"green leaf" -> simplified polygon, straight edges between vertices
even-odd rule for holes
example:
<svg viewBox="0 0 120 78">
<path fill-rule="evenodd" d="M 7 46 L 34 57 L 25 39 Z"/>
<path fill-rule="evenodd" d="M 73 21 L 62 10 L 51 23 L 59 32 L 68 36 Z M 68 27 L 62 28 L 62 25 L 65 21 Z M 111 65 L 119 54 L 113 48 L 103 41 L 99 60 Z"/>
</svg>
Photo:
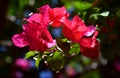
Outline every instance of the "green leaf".
<svg viewBox="0 0 120 78">
<path fill-rule="evenodd" d="M 93 61 L 91 59 L 87 57 L 82 55 L 81 58 L 82 64 L 84 65 L 88 65 Z"/>
<path fill-rule="evenodd" d="M 78 54 L 80 51 L 80 45 L 77 43 L 73 44 L 72 44 L 70 48 L 69 54 Z"/>
<path fill-rule="evenodd" d="M 85 20 L 85 18 L 87 13 L 88 12 L 84 11 L 82 17 L 83 20 Z"/>
<path fill-rule="evenodd" d="M 105 17 L 109 15 L 109 11 L 107 11 L 102 13 L 96 14 L 92 14 L 91 13 L 90 18 L 92 17 L 96 19 L 97 21 L 99 15 L 100 16 L 104 16 Z"/>
<path fill-rule="evenodd" d="M 39 64 L 42 59 L 41 57 L 37 57 L 35 60 L 35 65 L 37 68 L 38 70 Z"/>
<path fill-rule="evenodd" d="M 109 15 L 109 11 L 104 12 L 97 15 L 100 15 L 105 17 Z"/>
<path fill-rule="evenodd" d="M 19 0 L 19 9 L 22 10 L 23 10 L 24 7 L 28 4 L 29 0 L 23 0 L 25 1 Z"/>
<path fill-rule="evenodd" d="M 117 17 L 119 17 L 120 19 L 120 9 L 117 9 L 116 13 Z"/>
<path fill-rule="evenodd" d="M 92 14 L 91 13 L 90 18 L 94 18 L 96 21 L 98 18 L 98 14 Z"/>
<path fill-rule="evenodd" d="M 83 11 L 91 7 L 92 5 L 92 4 L 85 1 L 76 1 L 72 2 L 75 8 L 79 10 L 79 11 Z"/>
<path fill-rule="evenodd" d="M 92 70 L 90 71 L 89 71 L 83 75 L 82 76 L 81 78 L 101 78 L 100 75 L 100 74 L 99 70 Z"/>
<path fill-rule="evenodd" d="M 24 58 L 27 59 L 39 53 L 37 52 L 39 51 L 30 51 L 26 53 Z"/>
<path fill-rule="evenodd" d="M 64 67 L 66 61 L 65 56 L 64 58 L 62 52 L 57 52 L 57 51 L 53 53 L 53 55 L 47 57 L 47 59 L 46 59 L 49 67 L 54 71 L 58 71 Z"/>
<path fill-rule="evenodd" d="M 45 51 L 43 54 L 44 55 L 50 55 L 52 53 L 50 52 Z"/>
</svg>

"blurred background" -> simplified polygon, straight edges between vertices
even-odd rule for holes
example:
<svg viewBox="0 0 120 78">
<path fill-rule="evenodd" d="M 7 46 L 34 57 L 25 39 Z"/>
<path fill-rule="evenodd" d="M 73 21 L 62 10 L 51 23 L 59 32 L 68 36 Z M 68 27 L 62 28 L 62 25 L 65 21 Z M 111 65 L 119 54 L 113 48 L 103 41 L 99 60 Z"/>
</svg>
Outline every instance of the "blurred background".
<svg viewBox="0 0 120 78">
<path fill-rule="evenodd" d="M 0 78 L 120 78 L 120 27 L 120 0 L 0 0 Z M 30 13 L 33 12 L 37 12 L 37 8 L 38 8 L 43 5 L 48 4 L 52 7 L 59 7 L 64 6 L 66 7 L 68 12 L 71 14 L 69 19 L 72 19 L 73 16 L 77 14 L 85 21 L 86 25 L 98 25 L 99 33 L 98 40 L 100 40 L 101 46 L 101 55 L 100 60 L 96 60 L 90 59 L 81 55 L 71 58 L 69 58 L 69 62 L 65 65 L 63 69 L 58 72 L 56 72 L 52 71 L 48 66 L 47 68 L 41 60 L 39 68 L 37 70 L 34 64 L 35 61 L 32 59 L 25 60 L 24 57 L 25 53 L 28 52 L 28 47 L 22 48 L 15 47 L 11 41 L 11 39 L 14 34 L 22 32 L 22 28 L 21 26 L 23 17 L 24 18 L 28 18 Z M 54 38 L 58 38 L 61 37 L 61 30 L 60 28 L 56 28 L 51 31 L 51 32 Z"/>
</svg>

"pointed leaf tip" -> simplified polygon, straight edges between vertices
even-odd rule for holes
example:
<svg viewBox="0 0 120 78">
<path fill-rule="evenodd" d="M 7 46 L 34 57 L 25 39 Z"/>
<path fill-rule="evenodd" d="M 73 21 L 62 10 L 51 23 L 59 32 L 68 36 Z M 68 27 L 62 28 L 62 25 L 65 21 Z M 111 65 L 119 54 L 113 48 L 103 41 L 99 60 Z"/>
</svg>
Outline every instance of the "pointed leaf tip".
<svg viewBox="0 0 120 78">
<path fill-rule="evenodd" d="M 37 51 L 30 51 L 26 53 L 24 58 L 27 59 L 37 54 L 39 52 Z"/>
</svg>

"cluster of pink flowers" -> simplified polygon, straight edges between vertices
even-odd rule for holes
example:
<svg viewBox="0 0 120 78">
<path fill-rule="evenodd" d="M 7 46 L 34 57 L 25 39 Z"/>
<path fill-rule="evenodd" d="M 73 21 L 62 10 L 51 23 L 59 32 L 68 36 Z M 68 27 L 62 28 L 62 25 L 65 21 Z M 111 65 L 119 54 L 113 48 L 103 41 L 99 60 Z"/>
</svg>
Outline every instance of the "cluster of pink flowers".
<svg viewBox="0 0 120 78">
<path fill-rule="evenodd" d="M 72 20 L 69 20 L 69 14 L 64 6 L 62 7 L 52 8 L 48 5 L 45 5 L 37 9 L 40 12 L 32 14 L 29 18 L 25 18 L 24 21 L 25 19 L 28 23 L 27 24 L 23 24 L 22 29 L 23 27 L 23 32 L 19 34 L 15 34 L 12 38 L 13 43 L 17 46 L 20 47 L 29 46 L 30 50 L 37 50 L 43 52 L 47 49 L 52 47 L 53 46 L 57 45 L 56 40 L 52 38 L 51 34 L 50 33 L 47 28 L 48 28 L 48 26 L 58 27 L 62 26 L 63 34 L 67 39 L 73 42 L 81 44 L 80 45 L 80 49 L 82 54 L 88 57 L 93 58 L 98 58 L 99 54 L 99 43 L 96 39 L 98 32 L 95 27 L 91 25 L 92 26 L 86 26 L 82 19 L 77 15 L 74 16 Z"/>
</svg>

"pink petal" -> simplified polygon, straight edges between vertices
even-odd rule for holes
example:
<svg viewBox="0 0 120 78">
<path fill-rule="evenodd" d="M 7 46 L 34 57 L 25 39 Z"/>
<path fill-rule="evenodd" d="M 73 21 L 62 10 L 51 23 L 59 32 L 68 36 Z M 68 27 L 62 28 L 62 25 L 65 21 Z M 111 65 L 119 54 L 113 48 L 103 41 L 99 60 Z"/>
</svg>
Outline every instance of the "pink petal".
<svg viewBox="0 0 120 78">
<path fill-rule="evenodd" d="M 94 47 L 96 44 L 96 38 L 98 34 L 98 30 L 97 32 L 96 30 L 92 38 L 92 42 L 91 47 Z"/>
<path fill-rule="evenodd" d="M 48 4 L 45 5 L 39 8 L 38 9 L 43 16 L 43 21 L 45 25 L 49 25 L 48 24 L 50 20 L 49 19 L 49 10 L 51 9 Z"/>
<path fill-rule="evenodd" d="M 23 47 L 28 45 L 28 44 L 25 39 L 25 33 L 24 32 L 20 34 L 15 34 L 12 38 L 12 40 L 15 46 L 19 47 Z"/>
<path fill-rule="evenodd" d="M 51 43 L 48 42 L 47 45 L 48 48 L 50 48 L 56 45 L 56 40 L 52 40 L 54 41 Z"/>
<path fill-rule="evenodd" d="M 42 6 L 39 8 L 38 9 L 42 15 L 43 14 L 46 13 L 50 8 L 48 4 L 47 4 L 43 6 Z"/>
<path fill-rule="evenodd" d="M 64 15 L 59 21 L 63 23 L 64 23 L 64 22 L 66 18 Z"/>
<path fill-rule="evenodd" d="M 53 39 L 49 31 L 47 29 L 42 32 L 45 34 L 42 34 L 42 39 L 43 39 L 48 42 L 53 42 Z"/>
<path fill-rule="evenodd" d="M 89 26 L 89 31 L 87 31 L 84 35 L 89 37 L 90 36 L 95 32 L 96 28 L 97 27 L 91 26 Z"/>
<path fill-rule="evenodd" d="M 34 22 L 39 23 L 41 23 L 42 19 L 42 14 L 36 13 L 32 14 L 27 20 L 25 17 L 24 21 L 25 20 L 30 23 Z"/>
</svg>

